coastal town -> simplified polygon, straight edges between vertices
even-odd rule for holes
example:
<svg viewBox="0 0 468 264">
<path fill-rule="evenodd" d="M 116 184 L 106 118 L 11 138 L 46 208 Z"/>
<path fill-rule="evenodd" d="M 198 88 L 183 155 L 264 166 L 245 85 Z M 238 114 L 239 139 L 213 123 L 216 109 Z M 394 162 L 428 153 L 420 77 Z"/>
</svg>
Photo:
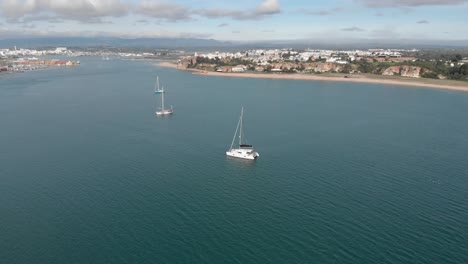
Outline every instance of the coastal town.
<svg viewBox="0 0 468 264">
<path fill-rule="evenodd" d="M 268 50 L 262 49 L 256 49 L 239 52 L 220 52 L 198 53 L 180 59 L 177 65 L 178 69 L 194 69 L 209 72 L 239 73 L 244 72 L 271 73 L 290 73 L 311 74 L 334 73 L 352 74 L 367 73 L 388 76 L 399 76 L 415 78 L 448 79 L 463 80 L 468 79 L 468 58 L 457 54 L 445 59 L 435 57 L 422 58 L 418 49 L 407 50 L 403 49 L 379 49 L 357 50 L 314 50 L 272 49 Z"/>
<path fill-rule="evenodd" d="M 412 49 L 363 49 L 347 50 L 278 48 L 274 49 L 250 49 L 243 51 L 219 51 L 207 52 L 161 49 L 107 48 L 92 48 L 70 49 L 66 47 L 58 47 L 42 49 L 28 49 L 15 47 L 7 49 L 0 49 L 0 72 L 18 72 L 60 66 L 75 66 L 80 64 L 80 60 L 72 60 L 73 57 L 92 56 L 105 60 L 120 59 L 167 61 L 172 61 L 178 69 L 193 70 L 201 72 L 228 73 L 299 74 L 305 75 L 334 74 L 345 74 L 346 79 L 361 74 L 369 74 L 377 76 L 397 76 L 413 78 L 468 80 L 468 54 L 464 53 L 459 54 L 455 52 Z"/>
<path fill-rule="evenodd" d="M 0 49 L 0 72 L 21 72 L 48 68 L 52 67 L 75 66 L 79 65 L 80 61 L 67 60 L 61 59 L 49 58 L 46 56 L 51 56 L 56 55 L 65 56 L 73 53 L 65 47 L 58 47 L 54 49 L 37 50 L 33 49 L 26 49 L 18 48 L 14 47 L 13 49 Z"/>
<path fill-rule="evenodd" d="M 100 58 L 104 61 L 109 61 L 113 59 L 137 59 L 156 60 L 160 59 L 177 60 L 181 56 L 185 56 L 188 54 L 183 51 L 176 50 L 154 49 L 150 51 L 140 49 L 126 48 L 119 48 L 117 49 L 101 47 L 79 48 L 56 47 L 48 48 L 23 48 L 15 46 L 11 48 L 0 48 L 0 72 L 12 72 L 16 73 L 59 66 L 75 66 L 80 65 L 80 61 L 72 58 L 83 57 L 95 57 Z"/>
</svg>

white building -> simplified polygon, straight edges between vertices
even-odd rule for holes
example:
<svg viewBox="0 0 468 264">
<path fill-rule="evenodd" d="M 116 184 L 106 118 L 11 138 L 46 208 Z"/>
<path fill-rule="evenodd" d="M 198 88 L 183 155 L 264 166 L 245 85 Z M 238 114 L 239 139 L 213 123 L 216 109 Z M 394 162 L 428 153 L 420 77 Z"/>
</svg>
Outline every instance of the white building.
<svg viewBox="0 0 468 264">
<path fill-rule="evenodd" d="M 244 65 L 238 65 L 232 68 L 232 72 L 243 72 L 247 70 L 247 67 Z"/>
</svg>

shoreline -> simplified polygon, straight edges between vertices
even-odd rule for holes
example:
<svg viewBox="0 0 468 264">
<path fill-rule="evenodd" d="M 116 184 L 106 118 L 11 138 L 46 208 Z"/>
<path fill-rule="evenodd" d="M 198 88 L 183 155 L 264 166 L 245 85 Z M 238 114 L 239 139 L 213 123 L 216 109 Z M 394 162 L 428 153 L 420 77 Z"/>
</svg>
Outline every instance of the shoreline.
<svg viewBox="0 0 468 264">
<path fill-rule="evenodd" d="M 300 80 L 325 81 L 345 82 L 362 83 L 385 84 L 392 85 L 409 86 L 425 88 L 433 88 L 468 92 L 468 82 L 464 83 L 461 81 L 442 80 L 440 81 L 459 82 L 461 83 L 445 84 L 430 83 L 438 80 L 426 79 L 396 79 L 401 77 L 386 77 L 378 75 L 374 76 L 358 75 L 348 74 L 348 79 L 343 76 L 347 74 L 341 74 L 341 76 L 312 75 L 283 73 L 233 73 L 217 72 L 205 71 L 197 69 L 181 69 L 175 64 L 171 62 L 165 61 L 154 64 L 158 66 L 177 69 L 181 70 L 192 71 L 192 74 L 226 77 L 247 78 L 281 79 Z"/>
</svg>

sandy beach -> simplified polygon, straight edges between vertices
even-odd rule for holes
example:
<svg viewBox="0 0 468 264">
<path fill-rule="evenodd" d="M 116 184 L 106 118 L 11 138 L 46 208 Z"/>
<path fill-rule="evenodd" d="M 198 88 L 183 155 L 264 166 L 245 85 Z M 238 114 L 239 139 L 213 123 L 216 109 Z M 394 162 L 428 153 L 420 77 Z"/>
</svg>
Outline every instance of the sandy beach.
<svg viewBox="0 0 468 264">
<path fill-rule="evenodd" d="M 299 74 L 277 73 L 234 73 L 212 72 L 193 69 L 182 69 L 185 70 L 189 70 L 196 74 L 212 76 L 232 77 L 253 78 L 285 79 L 300 80 L 330 81 L 343 82 L 366 83 L 384 84 L 408 86 L 427 88 L 434 88 L 452 90 L 468 92 L 468 82 L 449 80 L 442 80 L 417 78 L 408 78 L 397 76 L 388 76 L 353 74 L 347 74 L 348 78 L 344 78 L 345 74 Z M 158 66 L 179 69 L 175 63 L 166 61 L 155 64 Z"/>
</svg>

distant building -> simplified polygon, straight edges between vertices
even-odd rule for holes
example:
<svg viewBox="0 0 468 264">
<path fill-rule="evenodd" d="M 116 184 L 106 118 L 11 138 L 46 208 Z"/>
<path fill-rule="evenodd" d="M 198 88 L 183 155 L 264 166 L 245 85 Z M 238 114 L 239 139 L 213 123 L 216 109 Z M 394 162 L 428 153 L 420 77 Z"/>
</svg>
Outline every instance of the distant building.
<svg viewBox="0 0 468 264">
<path fill-rule="evenodd" d="M 232 68 L 232 72 L 242 72 L 246 71 L 247 67 L 244 65 L 238 65 Z"/>
</svg>

